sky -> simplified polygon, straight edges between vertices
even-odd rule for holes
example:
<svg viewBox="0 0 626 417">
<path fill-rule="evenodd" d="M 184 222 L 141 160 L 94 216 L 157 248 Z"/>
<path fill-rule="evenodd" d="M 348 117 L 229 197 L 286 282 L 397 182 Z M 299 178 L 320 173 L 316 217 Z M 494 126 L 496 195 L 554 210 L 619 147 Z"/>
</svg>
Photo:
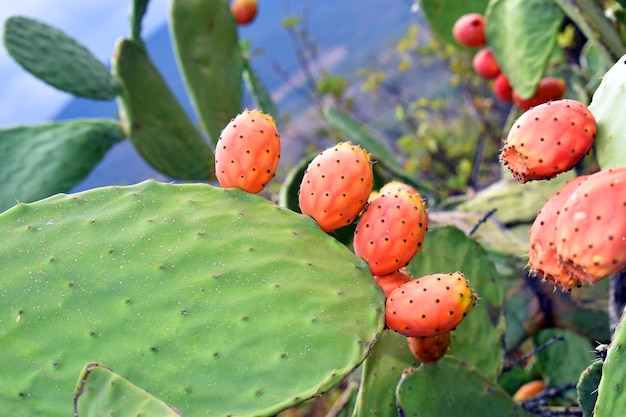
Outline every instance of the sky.
<svg viewBox="0 0 626 417">
<path fill-rule="evenodd" d="M 132 0 L 0 0 L 0 20 L 3 24 L 8 17 L 18 15 L 35 19 L 55 27 L 75 38 L 103 62 L 108 63 L 116 40 L 129 34 L 129 17 Z M 8 54 L 5 48 L 0 46 L 0 128 L 23 124 L 35 124 L 50 121 L 54 116 L 72 96 L 47 85 L 23 70 Z M 151 0 L 143 24 L 143 36 L 147 37 L 166 22 L 170 0 Z"/>
</svg>

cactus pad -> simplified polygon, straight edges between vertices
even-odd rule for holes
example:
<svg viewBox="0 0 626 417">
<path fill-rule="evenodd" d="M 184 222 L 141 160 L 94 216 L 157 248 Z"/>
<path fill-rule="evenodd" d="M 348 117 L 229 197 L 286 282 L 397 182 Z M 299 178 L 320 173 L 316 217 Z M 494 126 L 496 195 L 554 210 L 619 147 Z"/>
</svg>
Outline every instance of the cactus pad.
<svg viewBox="0 0 626 417">
<path fill-rule="evenodd" d="M 82 119 L 70 121 L 48 123 L 32 126 L 21 126 L 0 130 L 0 211 L 4 211 L 18 202 L 31 202 L 61 192 L 66 192 L 86 177 L 93 168 L 113 145 L 124 139 L 124 135 L 121 130 L 117 121 L 101 119 Z"/>
<path fill-rule="evenodd" d="M 626 143 L 623 139 L 626 134 L 626 126 L 616 113 L 616 109 L 620 109 L 626 106 L 626 90 L 623 81 L 626 74 L 626 55 L 623 55 L 603 76 L 600 84 L 595 92 L 588 108 L 593 114 L 597 122 L 597 132 L 594 146 L 598 163 L 602 169 L 626 165 Z"/>
<path fill-rule="evenodd" d="M 312 219 L 279 207 L 259 197 L 237 190 L 226 190 L 200 184 L 175 185 L 148 181 L 133 186 L 101 188 L 73 195 L 57 195 L 32 204 L 21 204 L 0 215 L 2 265 L 0 269 L 0 315 L 0 401 L 4 411 L 13 416 L 40 415 L 71 415 L 73 386 L 86 363 L 101 362 L 122 376 L 186 415 L 271 415 L 332 388 L 364 360 L 384 327 L 384 297 L 372 278 L 364 261 L 321 231 Z"/>
<path fill-rule="evenodd" d="M 626 351 L 626 322 L 623 314 L 616 328 L 605 359 L 603 365 L 602 374 L 598 388 L 598 396 L 596 402 L 594 413 L 594 417 L 610 417 L 622 415 L 626 407 L 625 383 L 626 379 L 626 363 L 624 359 L 624 354 Z"/>
<path fill-rule="evenodd" d="M 228 0 L 175 0 L 171 2 L 170 17 L 170 29 L 177 60 L 193 104 L 204 128 L 213 142 L 217 142 L 220 132 L 242 109 L 242 82 L 243 60 L 234 19 L 230 10 Z"/>
<path fill-rule="evenodd" d="M 453 416 L 461 414 L 465 417 L 483 417 L 487 411 L 490 417 L 532 417 L 524 410 L 500 387 L 494 384 L 481 374 L 473 367 L 455 358 L 445 357 L 436 363 L 428 366 L 424 365 L 405 371 L 397 389 L 397 396 L 399 415 L 419 417 L 444 416 Z"/>
<path fill-rule="evenodd" d="M 123 126 L 131 141 L 143 158 L 153 167 L 168 176 L 179 179 L 204 181 L 214 179 L 214 154 L 200 133 L 192 123 L 152 62 L 143 43 L 122 38 L 116 45 L 113 63 L 113 71 L 122 84 L 122 92 L 118 100 L 120 107 Z"/>
<path fill-rule="evenodd" d="M 603 362 L 598 360 L 593 362 L 580 376 L 577 386 L 577 394 L 580 407 L 583 413 L 583 417 L 592 417 L 598 395 L 598 387 L 602 374 L 602 370 Z"/>
<path fill-rule="evenodd" d="M 13 16 L 5 21 L 3 38 L 5 47 L 11 56 L 26 70 L 43 81 L 56 88 L 81 97 L 100 100 L 113 100 L 119 91 L 119 85 L 106 66 L 82 45 L 73 38 L 53 27 L 35 20 L 20 16 Z"/>
<path fill-rule="evenodd" d="M 74 395 L 74 405 L 75 417 L 94 417 L 105 416 L 128 417 L 147 416 L 180 417 L 180 413 L 175 410 L 103 365 L 94 363 L 86 365 L 80 375 Z"/>
</svg>

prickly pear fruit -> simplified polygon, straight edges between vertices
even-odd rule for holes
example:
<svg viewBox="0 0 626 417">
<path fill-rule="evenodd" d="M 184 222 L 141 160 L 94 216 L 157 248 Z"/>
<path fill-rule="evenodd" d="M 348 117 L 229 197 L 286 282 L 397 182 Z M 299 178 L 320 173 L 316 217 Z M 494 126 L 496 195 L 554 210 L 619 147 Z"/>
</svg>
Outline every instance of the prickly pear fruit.
<svg viewBox="0 0 626 417">
<path fill-rule="evenodd" d="M 609 275 L 615 274 L 626 268 L 626 167 L 616 167 L 589 175 L 575 190 L 564 203 L 556 222 L 555 240 L 557 254 L 566 271 L 583 283 L 591 284 Z"/>
<path fill-rule="evenodd" d="M 432 337 L 453 330 L 474 307 L 477 297 L 469 286 L 468 282 L 460 271 L 448 274 L 442 273 L 431 274 L 420 278 L 411 280 L 391 292 L 386 302 L 386 323 L 389 328 L 408 337 Z"/>
<path fill-rule="evenodd" d="M 354 234 L 353 244 L 355 254 L 365 259 L 373 275 L 385 275 L 406 266 L 420 249 L 427 230 L 428 222 L 428 216 L 422 197 L 405 190 L 397 190 L 389 193 L 383 194 L 369 203 L 362 213 Z"/>
<path fill-rule="evenodd" d="M 341 142 L 336 145 L 323 151 L 312 160 L 305 172 L 299 190 L 299 206 L 302 213 L 313 217 L 324 231 L 329 232 L 340 228 L 353 222 L 365 206 L 373 187 L 373 172 L 369 154 L 359 146 L 348 142 Z"/>
<path fill-rule="evenodd" d="M 427 364 L 431 364 L 436 362 L 444 356 L 448 349 L 450 342 L 450 332 L 444 332 L 444 333 L 431 337 L 407 337 L 407 340 L 410 350 L 417 359 L 423 363 Z"/>
<path fill-rule="evenodd" d="M 509 103 L 513 101 L 513 90 L 508 79 L 504 73 L 500 73 L 494 80 L 492 88 L 495 96 L 502 101 Z"/>
<path fill-rule="evenodd" d="M 237 25 L 245 25 L 251 23 L 255 19 L 258 12 L 258 7 L 257 0 L 234 0 L 230 6 L 231 12 L 235 18 Z"/>
<path fill-rule="evenodd" d="M 545 382 L 541 380 L 534 380 L 524 384 L 514 393 L 513 398 L 515 401 L 520 402 L 530 399 L 537 396 L 539 394 L 545 389 Z"/>
<path fill-rule="evenodd" d="M 596 121 L 593 115 L 584 104 L 575 100 L 563 99 L 542 104 L 532 108 L 521 115 L 510 129 L 500 154 L 500 161 L 506 166 L 521 183 L 533 180 L 548 179 L 569 170 L 589 152 L 596 136 Z"/>
<path fill-rule="evenodd" d="M 558 259 L 555 242 L 556 228 L 556 220 L 565 202 L 579 185 L 585 180 L 588 176 L 579 176 L 567 182 L 545 202 L 534 220 L 529 233 L 530 246 L 529 257 L 529 265 L 531 273 L 546 280 L 556 287 L 564 291 L 568 291 L 581 285 L 579 280 L 568 273 Z"/>
<path fill-rule="evenodd" d="M 485 19 L 483 15 L 478 13 L 469 13 L 460 17 L 453 26 L 452 33 L 455 40 L 462 45 L 473 48 L 482 47 L 486 45 L 485 28 Z"/>
<path fill-rule="evenodd" d="M 521 110 L 525 111 L 538 105 L 563 98 L 567 88 L 567 84 L 563 79 L 551 77 L 544 77 L 539 83 L 534 95 L 527 99 L 523 99 L 517 92 L 513 91 L 512 98 L 515 103 Z"/>
<path fill-rule="evenodd" d="M 485 79 L 493 79 L 497 77 L 501 72 L 500 67 L 490 47 L 486 47 L 478 51 L 474 56 L 472 64 L 473 68 L 479 76 Z"/>
<path fill-rule="evenodd" d="M 389 274 L 383 275 L 375 275 L 374 278 L 381 288 L 386 298 L 394 289 L 395 289 L 412 279 L 411 274 L 404 268 L 396 271 Z"/>
<path fill-rule="evenodd" d="M 257 110 L 246 110 L 230 121 L 222 131 L 216 145 L 215 157 L 216 177 L 223 188 L 233 187 L 239 188 L 254 194 L 260 192 L 274 176 L 280 159 L 280 136 L 272 117 Z"/>
<path fill-rule="evenodd" d="M 379 193 L 384 194 L 396 191 L 396 190 L 403 189 L 410 192 L 410 193 L 419 194 L 417 190 L 413 187 L 407 184 L 397 180 L 393 180 L 386 183 L 380 188 Z"/>
</svg>

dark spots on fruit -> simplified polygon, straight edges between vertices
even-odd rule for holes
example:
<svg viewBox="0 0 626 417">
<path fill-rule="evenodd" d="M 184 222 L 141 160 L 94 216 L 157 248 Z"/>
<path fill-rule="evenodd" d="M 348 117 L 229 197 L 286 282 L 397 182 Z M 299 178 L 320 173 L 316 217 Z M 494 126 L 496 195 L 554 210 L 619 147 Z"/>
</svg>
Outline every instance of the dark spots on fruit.
<svg viewBox="0 0 626 417">
<path fill-rule="evenodd" d="M 426 292 L 427 290 L 427 288 L 423 288 L 423 292 Z"/>
<path fill-rule="evenodd" d="M 423 313 L 421 316 L 422 319 L 425 319 L 426 317 L 425 313 L 424 315 Z"/>
</svg>

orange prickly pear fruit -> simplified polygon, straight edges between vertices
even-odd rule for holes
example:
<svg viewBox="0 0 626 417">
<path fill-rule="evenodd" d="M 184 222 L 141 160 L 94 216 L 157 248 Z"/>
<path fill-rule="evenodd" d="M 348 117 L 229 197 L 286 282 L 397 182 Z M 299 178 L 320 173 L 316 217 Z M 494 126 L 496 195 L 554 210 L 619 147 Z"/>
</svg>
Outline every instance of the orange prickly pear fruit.
<svg viewBox="0 0 626 417">
<path fill-rule="evenodd" d="M 567 182 L 545 202 L 534 220 L 529 233 L 530 246 L 529 257 L 529 265 L 531 273 L 546 280 L 561 290 L 568 291 L 581 285 L 580 281 L 568 273 L 558 259 L 556 248 L 556 222 L 564 203 L 588 176 L 579 176 Z"/>
<path fill-rule="evenodd" d="M 363 211 L 354 233 L 353 245 L 355 254 L 365 259 L 373 275 L 386 275 L 406 266 L 420 249 L 427 230 L 428 222 L 428 216 L 422 197 L 405 190 L 397 190 L 381 195 L 370 202 Z"/>
<path fill-rule="evenodd" d="M 500 160 L 521 183 L 533 180 L 549 179 L 572 168 L 588 153 L 592 146 L 596 135 L 596 121 L 594 117 L 584 104 L 575 100 L 563 99 L 542 104 L 532 108 L 521 115 L 510 129 L 500 154 Z"/>
<path fill-rule="evenodd" d="M 541 393 L 545 388 L 545 382 L 541 380 L 535 380 L 527 383 L 523 385 L 517 390 L 513 396 L 513 399 L 518 402 L 524 401 L 534 397 Z"/>
<path fill-rule="evenodd" d="M 426 364 L 431 364 L 436 362 L 444 356 L 448 349 L 450 342 L 451 335 L 450 332 L 445 332 L 438 335 L 430 337 L 407 337 L 407 340 L 410 350 L 419 361 Z"/>
<path fill-rule="evenodd" d="M 592 284 L 607 276 L 615 274 L 626 268 L 626 167 L 616 167 L 589 175 L 574 191 L 564 203 L 556 221 L 555 242 L 557 255 L 565 270 L 584 284 Z"/>
<path fill-rule="evenodd" d="M 258 11 L 258 5 L 257 0 L 234 0 L 230 6 L 231 12 L 235 18 L 237 25 L 245 25 L 251 23 L 256 18 Z"/>
<path fill-rule="evenodd" d="M 411 280 L 412 278 L 411 274 L 406 271 L 407 270 L 403 268 L 389 274 L 383 275 L 375 275 L 374 278 L 381 288 L 386 298 L 389 294 L 389 293 L 403 284 Z"/>
<path fill-rule="evenodd" d="M 501 72 L 500 66 L 495 57 L 491 48 L 489 47 L 485 47 L 477 52 L 473 59 L 472 65 L 477 74 L 481 77 L 485 79 L 493 79 L 497 77 Z"/>
<path fill-rule="evenodd" d="M 260 192 L 274 176 L 279 163 L 280 155 L 280 136 L 272 117 L 257 110 L 246 110 L 232 119 L 222 131 L 216 145 L 215 156 L 216 177 L 223 188 L 236 187 L 254 194 Z"/>
<path fill-rule="evenodd" d="M 408 282 L 392 291 L 386 301 L 386 323 L 389 328 L 408 337 L 433 337 L 453 330 L 474 307 L 478 298 L 461 272 L 447 274 L 443 273 L 431 274 Z"/>
<path fill-rule="evenodd" d="M 509 103 L 513 101 L 513 90 L 508 79 L 504 73 L 500 73 L 494 80 L 492 88 L 495 96 L 502 101 Z"/>
<path fill-rule="evenodd" d="M 325 232 L 336 230 L 353 222 L 366 205 L 374 183 L 372 164 L 368 153 L 358 145 L 347 142 L 341 142 L 317 155 L 311 162 L 304 174 L 299 191 L 299 206 L 302 213 L 311 216 Z"/>
</svg>

